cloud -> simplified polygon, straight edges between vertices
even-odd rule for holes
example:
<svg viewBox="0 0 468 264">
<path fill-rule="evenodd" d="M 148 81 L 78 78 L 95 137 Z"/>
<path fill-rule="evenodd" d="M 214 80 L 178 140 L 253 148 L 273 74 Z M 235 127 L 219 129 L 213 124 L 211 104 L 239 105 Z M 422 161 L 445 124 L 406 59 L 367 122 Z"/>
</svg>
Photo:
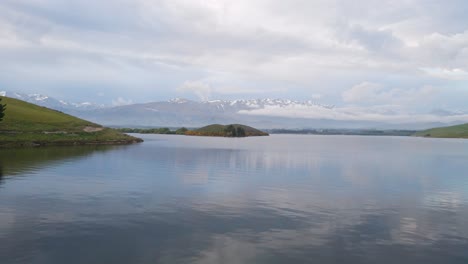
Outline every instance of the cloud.
<svg viewBox="0 0 468 264">
<path fill-rule="evenodd" d="M 342 99 L 346 104 L 332 108 L 319 105 L 313 105 L 295 104 L 283 106 L 266 106 L 260 109 L 243 110 L 238 113 L 249 115 L 272 116 L 295 118 L 336 120 L 341 121 L 360 121 L 381 122 L 393 124 L 443 122 L 441 123 L 468 122 L 468 114 L 462 111 L 444 111 L 447 112 L 441 115 L 442 111 L 415 112 L 412 104 L 419 102 L 423 102 L 429 104 L 440 94 L 441 90 L 431 86 L 423 86 L 419 88 L 410 89 L 388 88 L 382 84 L 371 82 L 362 82 L 346 90 L 342 94 Z"/>
<path fill-rule="evenodd" d="M 433 68 L 423 68 L 422 70 L 428 74 L 435 77 L 443 79 L 454 80 L 468 80 L 468 72 L 462 69 L 457 68 L 453 69 Z"/>
<path fill-rule="evenodd" d="M 132 104 L 134 102 L 130 99 L 125 99 L 121 97 L 117 97 L 119 98 L 112 100 L 112 105 L 115 106 L 120 106 Z"/>
<path fill-rule="evenodd" d="M 417 89 L 401 89 L 395 88 L 391 89 L 387 89 L 381 84 L 369 82 L 362 82 L 343 92 L 342 97 L 343 101 L 347 103 L 361 103 L 373 105 L 385 104 L 406 105 L 423 100 L 427 103 L 438 93 L 438 89 L 427 85 Z"/>
<path fill-rule="evenodd" d="M 393 35 L 392 31 L 388 29 L 368 29 L 359 24 L 349 25 L 342 25 L 337 29 L 336 33 L 338 38 L 351 45 L 357 45 L 371 52 L 377 53 L 379 52 L 385 54 L 396 50 L 402 47 L 403 44 L 401 39 Z"/>
<path fill-rule="evenodd" d="M 398 106 L 392 105 L 385 106 L 365 107 L 351 106 L 328 108 L 317 106 L 313 107 L 307 106 L 266 106 L 262 109 L 244 110 L 239 111 L 239 114 L 265 116 L 271 116 L 291 118 L 299 118 L 321 120 L 319 119 L 341 121 L 359 121 L 380 122 L 390 124 L 405 124 L 428 123 L 453 123 L 468 122 L 468 114 L 463 113 L 459 113 L 455 115 L 451 115 L 443 116 L 436 114 L 416 113 L 408 112 Z"/>
<path fill-rule="evenodd" d="M 212 89 L 210 85 L 202 81 L 185 81 L 182 85 L 178 87 L 178 91 L 183 92 L 191 92 L 195 94 L 199 99 L 205 101 L 209 99 L 212 92 Z"/>
<path fill-rule="evenodd" d="M 317 93 L 313 93 L 311 96 L 311 98 L 317 100 L 322 98 L 322 94 Z"/>
<path fill-rule="evenodd" d="M 186 81 L 176 89 L 180 93 L 190 93 L 196 95 L 200 100 L 205 101 L 209 100 L 210 98 L 214 96 L 237 95 L 242 94 L 246 95 L 259 94 L 263 94 L 265 90 L 259 89 L 246 87 L 242 87 L 242 84 L 238 86 L 236 85 L 226 86 L 227 80 L 223 77 L 219 78 L 219 76 L 215 77 L 202 79 L 200 80 Z M 273 92 L 281 92 L 285 89 L 278 88 L 272 88 L 268 91 Z M 235 84 L 235 81 L 231 82 Z"/>
<path fill-rule="evenodd" d="M 154 98 L 174 97 L 182 90 L 194 93 L 200 98 L 235 96 L 242 97 L 268 97 L 288 94 L 300 99 L 318 93 L 335 103 L 343 101 L 342 94 L 350 86 L 363 80 L 370 80 L 385 87 L 366 96 L 372 96 L 379 101 L 405 95 L 404 89 L 416 93 L 414 87 L 441 83 L 449 90 L 458 87 L 455 82 L 466 81 L 468 53 L 468 18 L 463 12 L 468 4 L 460 0 L 444 2 L 416 0 L 400 1 L 346 0 L 330 1 L 322 0 L 312 1 L 292 0 L 287 3 L 280 0 L 256 1 L 230 1 L 136 0 L 94 1 L 89 0 L 66 2 L 55 0 L 28 1 L 24 0 L 5 0 L 0 2 L 0 85 L 9 89 L 32 87 L 52 96 L 59 92 L 64 100 L 70 89 L 81 87 L 72 97 L 96 94 L 96 86 L 112 99 L 121 96 L 144 100 L 149 97 Z M 447 99 L 448 106 L 458 99 L 453 92 Z M 349 93 L 349 99 L 356 103 L 364 103 L 355 99 Z M 423 102 L 407 101 L 402 102 L 423 105 Z M 219 75 L 230 77 L 217 79 Z M 362 88 L 361 92 L 372 93 Z"/>
<path fill-rule="evenodd" d="M 381 93 L 382 87 L 380 84 L 372 83 L 368 82 L 364 82 L 352 87 L 351 89 L 347 90 L 342 93 L 343 100 L 346 102 L 371 101 L 373 101 L 378 97 L 382 95 Z"/>
</svg>

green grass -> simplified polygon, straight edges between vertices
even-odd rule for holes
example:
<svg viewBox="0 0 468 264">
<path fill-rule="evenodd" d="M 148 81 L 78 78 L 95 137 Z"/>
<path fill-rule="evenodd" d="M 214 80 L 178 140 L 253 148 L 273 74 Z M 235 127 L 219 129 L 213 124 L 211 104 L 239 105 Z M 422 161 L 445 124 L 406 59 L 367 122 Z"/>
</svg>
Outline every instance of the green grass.
<svg viewBox="0 0 468 264">
<path fill-rule="evenodd" d="M 68 115 L 58 111 L 39 106 L 15 99 L 6 97 L 1 97 L 2 99 L 1 103 L 7 105 L 6 108 L 4 120 L 0 124 L 0 131 L 20 131 L 24 132 L 51 131 L 81 131 L 85 126 L 101 127 L 100 125 Z"/>
<path fill-rule="evenodd" d="M 197 129 L 195 129 L 195 131 L 200 132 L 214 133 L 219 132 L 223 132 L 226 126 L 218 124 L 213 124 Z"/>
<path fill-rule="evenodd" d="M 0 123 L 0 146 L 20 146 L 43 145 L 66 145 L 89 144 L 99 144 L 128 143 L 140 140 L 109 128 L 105 128 L 100 125 L 65 114 L 61 112 L 32 104 L 16 99 L 6 97 L 2 97 L 1 103 L 6 105 L 5 117 Z M 103 130 L 93 132 L 85 132 L 84 129 L 90 127 Z"/>
<path fill-rule="evenodd" d="M 441 138 L 468 138 L 468 124 L 461 124 L 463 125 L 459 125 L 446 127 L 435 128 L 422 131 L 415 133 L 414 136 L 428 137 Z"/>
<path fill-rule="evenodd" d="M 229 125 L 212 124 L 201 128 L 185 132 L 188 135 L 211 136 L 227 136 L 225 130 Z M 245 136 L 269 136 L 267 135 L 269 134 L 249 126 L 238 124 L 232 124 L 232 126 L 236 129 L 239 127 L 243 129 L 245 132 Z"/>
</svg>

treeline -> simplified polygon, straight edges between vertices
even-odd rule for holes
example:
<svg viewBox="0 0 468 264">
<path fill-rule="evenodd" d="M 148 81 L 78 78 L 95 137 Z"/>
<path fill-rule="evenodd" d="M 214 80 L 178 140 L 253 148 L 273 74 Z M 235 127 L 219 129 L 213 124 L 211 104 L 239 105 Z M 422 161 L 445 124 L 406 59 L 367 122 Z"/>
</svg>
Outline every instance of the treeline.
<svg viewBox="0 0 468 264">
<path fill-rule="evenodd" d="M 234 125 L 229 125 L 225 127 L 224 132 L 226 137 L 246 137 L 246 133 L 244 129 L 245 128 L 243 128 L 239 126 L 235 127 Z"/>
<path fill-rule="evenodd" d="M 225 135 L 225 133 L 224 132 L 208 131 L 202 131 L 190 130 L 186 132 L 185 135 L 194 136 L 205 136 L 220 137 L 224 137 Z"/>
<path fill-rule="evenodd" d="M 245 125 L 235 124 L 227 125 L 213 124 L 198 129 L 190 130 L 184 127 L 180 128 L 176 130 L 172 130 L 166 127 L 160 128 L 122 128 L 118 129 L 120 132 L 127 133 L 156 134 L 173 134 L 178 135 L 201 136 L 228 137 L 237 137 L 260 136 L 268 136 L 269 134 L 264 132 Z"/>
<path fill-rule="evenodd" d="M 292 129 L 271 129 L 267 132 L 274 134 L 303 134 L 326 135 L 354 135 L 377 136 L 409 136 L 413 135 L 417 131 L 413 130 L 385 130 L 363 129 L 300 129 L 296 130 Z"/>
<path fill-rule="evenodd" d="M 221 129 L 216 130 L 210 129 L 206 129 L 190 130 L 185 132 L 186 135 L 195 136 L 205 136 L 226 137 L 244 137 L 248 136 L 244 128 L 239 126 L 229 125 L 228 125 Z"/>
<path fill-rule="evenodd" d="M 118 128 L 117 130 L 124 133 L 131 133 L 150 134 L 170 134 L 181 135 L 185 135 L 188 130 L 187 128 L 183 127 L 176 130 L 172 130 L 168 128 L 164 127 L 165 128 L 150 128 L 146 129 L 134 128 Z"/>
</svg>

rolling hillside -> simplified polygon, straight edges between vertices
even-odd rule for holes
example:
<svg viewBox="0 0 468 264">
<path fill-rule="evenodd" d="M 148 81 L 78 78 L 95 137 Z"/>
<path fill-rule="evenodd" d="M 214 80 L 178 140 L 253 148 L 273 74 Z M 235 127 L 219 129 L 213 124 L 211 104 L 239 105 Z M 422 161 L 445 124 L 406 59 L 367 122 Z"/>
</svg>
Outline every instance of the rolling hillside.
<svg viewBox="0 0 468 264">
<path fill-rule="evenodd" d="M 468 124 L 461 124 L 463 125 L 458 125 L 446 127 L 442 127 L 430 129 L 418 132 L 413 135 L 416 136 L 426 137 L 443 138 L 468 138 Z"/>
<path fill-rule="evenodd" d="M 97 124 L 68 115 L 58 111 L 39 106 L 16 99 L 6 97 L 2 97 L 1 103 L 7 105 L 4 119 L 0 123 L 0 146 L 24 146 L 47 145 L 108 144 L 119 144 L 137 142 L 142 140 L 124 134 L 112 129 L 103 127 Z"/>
<path fill-rule="evenodd" d="M 218 124 L 209 125 L 195 130 L 186 131 L 186 135 L 207 136 L 235 137 L 261 136 L 268 136 L 269 134 L 249 126 L 239 124 L 223 125 Z"/>
</svg>

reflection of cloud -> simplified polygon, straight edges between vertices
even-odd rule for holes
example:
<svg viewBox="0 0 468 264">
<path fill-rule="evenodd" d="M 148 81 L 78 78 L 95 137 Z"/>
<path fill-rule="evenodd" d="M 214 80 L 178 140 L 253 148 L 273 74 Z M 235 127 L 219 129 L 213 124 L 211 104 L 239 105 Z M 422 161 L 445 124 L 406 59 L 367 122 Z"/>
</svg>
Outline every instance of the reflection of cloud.
<svg viewBox="0 0 468 264">
<path fill-rule="evenodd" d="M 438 192 L 434 193 L 431 193 L 426 195 L 423 202 L 424 206 L 431 209 L 437 210 L 458 211 L 458 210 L 463 204 L 463 202 L 460 196 L 460 194 L 452 192 Z"/>
<path fill-rule="evenodd" d="M 8 230 L 14 225 L 16 216 L 13 210 L 6 211 L 4 207 L 1 212 L 0 210 L 0 238 L 1 236 L 2 230 Z"/>
<path fill-rule="evenodd" d="M 417 237 L 418 231 L 418 224 L 416 219 L 414 218 L 406 217 L 402 217 L 399 222 L 399 226 L 396 228 L 392 230 L 392 239 L 402 244 L 409 244 L 409 245 L 413 244 L 418 243 L 419 238 Z"/>
<path fill-rule="evenodd" d="M 390 252 L 405 254 L 435 249 L 451 253 L 451 244 L 464 249 L 467 244 L 468 230 L 466 224 L 467 213 L 464 192 L 459 189 L 443 191 L 437 189 L 448 166 L 439 171 L 438 161 L 446 141 L 428 141 L 420 139 L 362 137 L 274 136 L 262 138 L 223 139 L 165 136 L 155 136 L 145 144 L 92 155 L 83 160 L 76 158 L 60 166 L 54 165 L 46 176 L 49 184 L 40 183 L 40 177 L 25 177 L 25 181 L 9 181 L 5 188 L 21 187 L 12 192 L 1 192 L 3 198 L 7 195 L 0 205 L 0 233 L 5 234 L 2 238 L 14 241 L 19 229 L 23 235 L 22 239 L 28 247 L 38 242 L 37 233 L 22 232 L 40 227 L 39 232 L 48 234 L 47 239 L 54 240 L 58 237 L 83 238 L 87 241 L 111 241 L 113 250 L 137 253 L 151 262 L 186 263 L 270 263 L 275 262 L 304 263 L 314 256 L 317 263 L 326 263 L 336 259 L 336 251 L 342 256 L 381 258 Z M 462 158 L 466 154 L 463 146 L 458 149 Z M 460 144 L 456 142 L 450 149 L 451 153 Z M 446 160 L 441 161 L 447 166 L 454 164 Z M 92 167 L 93 175 L 85 174 Z M 10 202 L 6 207 L 4 201 Z"/>
<path fill-rule="evenodd" d="M 255 262 L 256 257 L 261 254 L 261 250 L 258 249 L 255 244 L 246 241 L 238 240 L 227 236 L 217 235 L 212 238 L 212 246 L 200 252 L 200 256 L 196 258 L 194 263 L 213 264 L 225 263 L 226 264 L 237 264 L 250 263 Z"/>
<path fill-rule="evenodd" d="M 204 184 L 208 182 L 209 177 L 208 172 L 204 173 L 196 172 L 198 173 L 184 173 L 181 175 L 179 176 L 182 178 L 182 182 L 185 184 Z"/>
</svg>

